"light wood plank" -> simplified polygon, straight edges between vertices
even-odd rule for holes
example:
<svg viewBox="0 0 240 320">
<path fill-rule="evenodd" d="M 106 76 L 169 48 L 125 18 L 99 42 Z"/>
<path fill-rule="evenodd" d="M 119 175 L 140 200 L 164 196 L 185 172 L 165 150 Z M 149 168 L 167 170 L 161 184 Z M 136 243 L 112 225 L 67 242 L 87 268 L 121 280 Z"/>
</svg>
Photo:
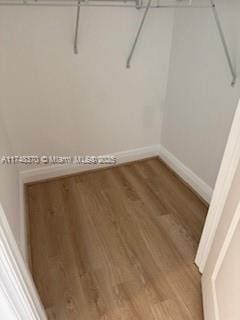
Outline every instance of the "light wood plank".
<svg viewBox="0 0 240 320">
<path fill-rule="evenodd" d="M 200 276 L 193 262 L 207 209 L 204 203 L 175 175 L 158 158 L 154 158 L 115 167 L 32 184 L 27 187 L 27 194 L 29 217 L 29 230 L 31 265 L 34 280 L 50 320 L 182 320 L 202 320 L 202 308 L 200 284 Z"/>
</svg>

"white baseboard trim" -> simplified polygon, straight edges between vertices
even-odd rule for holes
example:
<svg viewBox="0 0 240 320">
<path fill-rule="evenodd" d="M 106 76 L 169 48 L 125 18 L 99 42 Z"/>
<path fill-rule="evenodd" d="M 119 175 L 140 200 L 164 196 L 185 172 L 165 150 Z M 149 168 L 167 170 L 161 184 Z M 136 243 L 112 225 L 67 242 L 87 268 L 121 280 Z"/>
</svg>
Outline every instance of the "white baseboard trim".
<svg viewBox="0 0 240 320">
<path fill-rule="evenodd" d="M 211 187 L 207 184 L 199 177 L 192 171 L 187 167 L 178 159 L 170 152 L 164 147 L 161 144 L 159 147 L 159 157 L 175 172 L 197 193 L 208 203 L 210 203 L 213 191 Z"/>
<path fill-rule="evenodd" d="M 107 167 L 108 165 L 101 164 L 97 165 L 91 165 L 85 164 L 81 165 L 75 164 L 66 164 L 62 165 L 56 164 L 58 165 L 47 165 L 31 169 L 25 170 L 20 171 L 19 176 L 20 174 L 20 180 L 24 183 L 29 183 L 62 176 L 90 170 L 93 170 L 98 168 Z M 116 165 L 132 161 L 139 160 L 149 157 L 158 155 L 159 145 L 150 146 L 114 153 L 108 154 L 111 156 L 115 156 L 117 160 Z"/>
</svg>

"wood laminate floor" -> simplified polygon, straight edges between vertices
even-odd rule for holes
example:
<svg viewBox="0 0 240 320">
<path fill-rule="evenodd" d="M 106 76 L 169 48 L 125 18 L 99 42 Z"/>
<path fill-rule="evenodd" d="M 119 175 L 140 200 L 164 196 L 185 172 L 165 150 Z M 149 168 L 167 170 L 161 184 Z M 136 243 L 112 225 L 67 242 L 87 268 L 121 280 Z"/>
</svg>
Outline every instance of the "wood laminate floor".
<svg viewBox="0 0 240 320">
<path fill-rule="evenodd" d="M 50 320 L 54 319 L 61 320 L 203 320 L 200 284 L 200 276 L 193 262 L 207 210 L 207 208 L 191 190 L 186 187 L 157 157 L 112 168 L 84 173 L 55 180 L 33 184 L 27 187 L 27 196 L 29 212 L 29 235 L 32 273 L 42 301 Z"/>
</svg>

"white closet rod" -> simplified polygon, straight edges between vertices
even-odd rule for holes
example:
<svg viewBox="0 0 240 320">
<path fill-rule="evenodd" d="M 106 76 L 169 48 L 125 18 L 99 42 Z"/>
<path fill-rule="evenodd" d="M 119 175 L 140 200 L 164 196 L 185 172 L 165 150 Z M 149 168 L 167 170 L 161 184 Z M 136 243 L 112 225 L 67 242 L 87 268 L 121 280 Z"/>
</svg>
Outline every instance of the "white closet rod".
<svg viewBox="0 0 240 320">
<path fill-rule="evenodd" d="M 199 8 L 197 9 L 206 8 L 212 8 L 213 13 L 224 51 L 227 61 L 232 77 L 231 85 L 234 86 L 236 82 L 237 78 L 231 58 L 230 54 L 225 37 L 218 14 L 216 7 L 215 0 L 209 0 L 209 5 L 193 5 L 192 0 L 189 0 L 187 5 L 176 5 L 172 4 L 168 5 L 164 4 L 152 4 L 153 0 L 148 0 L 148 4 L 143 4 L 143 0 L 126 0 L 128 1 L 120 0 L 67 0 L 25 0 L 19 1 L 15 0 L 3 1 L 5 0 L 0 0 L 0 6 L 32 6 L 67 7 L 77 7 L 76 23 L 75 27 L 74 48 L 74 53 L 77 54 L 78 52 L 78 36 L 80 13 L 80 7 L 117 7 L 128 8 L 145 9 L 144 13 L 142 18 L 134 41 L 128 57 L 126 66 L 130 69 L 130 64 L 137 44 L 145 22 L 149 9 L 153 9 L 182 8 L 186 9 Z"/>
</svg>

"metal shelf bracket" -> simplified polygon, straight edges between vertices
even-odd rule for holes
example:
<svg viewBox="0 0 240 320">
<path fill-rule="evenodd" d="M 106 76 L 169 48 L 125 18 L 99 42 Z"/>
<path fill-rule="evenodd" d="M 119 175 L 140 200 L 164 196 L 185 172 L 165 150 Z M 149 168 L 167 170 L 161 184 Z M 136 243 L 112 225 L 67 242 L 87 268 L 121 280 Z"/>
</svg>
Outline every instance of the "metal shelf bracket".
<svg viewBox="0 0 240 320">
<path fill-rule="evenodd" d="M 231 57 L 225 37 L 222 26 L 221 25 L 220 19 L 217 12 L 216 5 L 214 0 L 210 0 L 211 5 L 213 13 L 217 27 L 220 37 L 223 47 L 224 51 L 230 71 L 232 76 L 232 80 L 231 85 L 233 88 L 235 85 L 237 80 L 237 76 L 233 66 L 233 63 Z"/>
<path fill-rule="evenodd" d="M 152 2 L 152 0 L 148 0 L 148 2 L 143 16 L 139 27 L 137 33 L 131 50 L 129 56 L 127 60 L 126 67 L 129 68 L 130 68 L 131 64 L 131 60 L 133 55 L 138 41 L 142 30 L 149 10 Z"/>
<path fill-rule="evenodd" d="M 78 54 L 78 35 L 79 27 L 80 11 L 80 1 L 78 1 L 77 11 L 76 20 L 75 30 L 74 45 L 74 53 L 77 54 Z"/>
</svg>

